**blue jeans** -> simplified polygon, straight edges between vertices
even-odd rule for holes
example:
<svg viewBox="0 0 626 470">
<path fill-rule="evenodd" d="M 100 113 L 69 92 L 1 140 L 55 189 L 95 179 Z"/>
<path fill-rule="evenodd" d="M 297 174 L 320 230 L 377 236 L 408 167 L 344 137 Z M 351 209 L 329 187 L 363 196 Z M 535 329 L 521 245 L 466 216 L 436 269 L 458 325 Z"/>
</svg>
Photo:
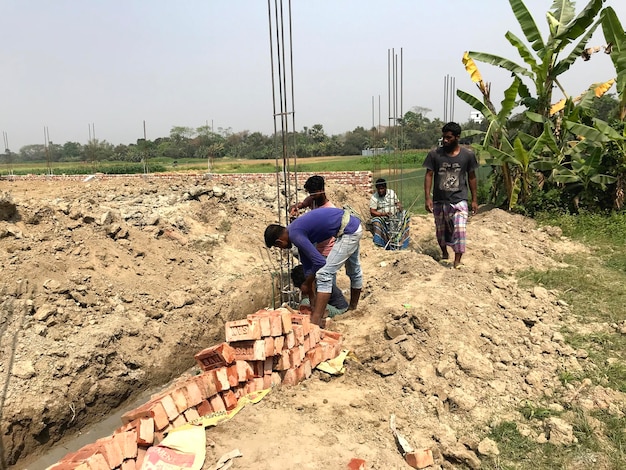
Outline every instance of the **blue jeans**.
<svg viewBox="0 0 626 470">
<path fill-rule="evenodd" d="M 326 264 L 316 272 L 316 279 L 317 291 L 323 293 L 331 293 L 334 277 L 341 267 L 345 264 L 346 273 L 351 282 L 350 285 L 351 289 L 362 289 L 363 283 L 363 277 L 360 262 L 360 243 L 363 233 L 362 227 L 360 227 L 355 234 L 346 234 L 336 239 L 333 247 L 326 260 Z"/>
</svg>

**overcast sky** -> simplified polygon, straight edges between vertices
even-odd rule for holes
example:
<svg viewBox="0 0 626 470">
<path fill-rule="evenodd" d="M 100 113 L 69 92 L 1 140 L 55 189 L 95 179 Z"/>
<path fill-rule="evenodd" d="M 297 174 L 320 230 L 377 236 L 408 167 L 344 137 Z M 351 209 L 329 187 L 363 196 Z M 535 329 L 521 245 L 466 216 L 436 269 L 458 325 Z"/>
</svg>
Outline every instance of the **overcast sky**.
<svg viewBox="0 0 626 470">
<path fill-rule="evenodd" d="M 44 143 L 43 126 L 47 126 L 51 142 L 62 144 L 68 141 L 87 143 L 91 123 L 98 139 L 118 145 L 132 143 L 143 136 L 144 119 L 148 139 L 167 136 L 173 126 L 231 128 L 233 132 L 248 130 L 270 134 L 274 128 L 267 0 L 3 0 L 0 4 L 0 64 L 0 129 L 8 134 L 9 146 L 14 152 L 24 145 Z M 388 49 L 403 54 L 402 112 L 417 106 L 431 109 L 427 118 L 444 118 L 444 76 L 454 77 L 456 88 L 478 95 L 460 61 L 465 50 L 495 53 L 522 62 L 503 36 L 509 30 L 523 38 L 507 0 L 446 0 L 292 0 L 294 106 L 296 130 L 320 123 L 329 135 L 372 125 L 372 100 L 374 96 L 374 124 L 378 124 L 380 95 L 382 125 L 388 123 Z M 577 63 L 562 82 L 570 94 L 577 95 L 592 83 L 609 80 L 614 74 L 608 55 L 596 54 L 591 61 Z M 492 82 L 494 102 L 499 103 L 503 90 L 510 82 L 508 75 L 491 66 L 478 64 L 485 79 Z M 553 0 L 525 0 L 538 25 L 545 30 L 545 15 Z M 454 106 L 455 121 L 466 122 L 471 109 L 457 99 Z M 626 0 L 606 0 L 626 25 Z M 604 44 L 600 28 L 589 45 Z M 588 3 L 577 1 L 577 13 Z"/>
</svg>

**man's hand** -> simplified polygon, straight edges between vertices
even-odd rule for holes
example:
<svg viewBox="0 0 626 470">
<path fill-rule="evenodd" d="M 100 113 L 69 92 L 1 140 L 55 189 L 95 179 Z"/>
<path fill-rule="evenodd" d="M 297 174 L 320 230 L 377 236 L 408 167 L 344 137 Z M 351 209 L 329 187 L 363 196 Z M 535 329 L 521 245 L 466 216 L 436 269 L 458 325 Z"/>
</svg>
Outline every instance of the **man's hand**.
<svg viewBox="0 0 626 470">
<path fill-rule="evenodd" d="M 433 203 L 431 199 L 429 198 L 427 198 L 425 202 L 425 208 L 427 212 L 432 213 L 433 211 Z"/>
<path fill-rule="evenodd" d="M 478 205 L 477 201 L 473 201 L 471 202 L 472 214 L 476 214 L 478 210 Z"/>
</svg>

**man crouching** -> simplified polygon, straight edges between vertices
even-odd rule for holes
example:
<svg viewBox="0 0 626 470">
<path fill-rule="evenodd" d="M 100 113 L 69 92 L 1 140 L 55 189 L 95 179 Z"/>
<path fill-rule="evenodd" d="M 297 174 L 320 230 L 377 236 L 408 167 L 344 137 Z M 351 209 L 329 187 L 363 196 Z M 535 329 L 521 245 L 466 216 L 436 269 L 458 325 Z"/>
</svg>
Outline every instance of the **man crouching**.
<svg viewBox="0 0 626 470">
<path fill-rule="evenodd" d="M 342 209 L 336 208 L 320 208 L 304 214 L 285 227 L 277 224 L 269 224 L 264 233 L 265 243 L 268 248 L 275 247 L 282 249 L 290 249 L 294 244 L 298 249 L 301 262 L 304 268 L 313 311 L 311 321 L 318 325 L 321 324 L 329 300 L 331 296 L 334 276 L 344 264 L 351 288 L 349 310 L 356 309 L 363 284 L 363 279 L 360 261 L 360 242 L 363 232 L 359 218 Z M 316 249 L 315 244 L 334 236 L 337 240 L 326 259 Z M 315 280 L 316 290 L 312 289 Z"/>
</svg>

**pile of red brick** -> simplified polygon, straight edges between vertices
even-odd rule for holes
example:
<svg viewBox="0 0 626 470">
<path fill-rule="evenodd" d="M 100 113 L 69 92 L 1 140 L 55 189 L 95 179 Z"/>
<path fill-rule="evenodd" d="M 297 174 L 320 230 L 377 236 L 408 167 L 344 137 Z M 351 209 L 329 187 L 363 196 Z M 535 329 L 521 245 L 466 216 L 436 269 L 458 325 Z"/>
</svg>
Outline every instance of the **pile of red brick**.
<svg viewBox="0 0 626 470">
<path fill-rule="evenodd" d="M 159 443 L 168 431 L 204 416 L 234 409 L 242 396 L 255 391 L 266 389 L 279 384 L 294 385 L 311 376 L 312 371 L 319 363 L 334 358 L 341 352 L 342 338 L 340 334 L 322 329 L 310 322 L 309 315 L 297 313 L 282 308 L 275 310 L 262 310 L 250 315 L 245 319 L 226 323 L 226 342 L 200 351 L 194 356 L 203 371 L 198 375 L 180 380 L 171 388 L 157 395 L 143 405 L 122 415 L 123 425 L 110 436 L 99 440 L 65 456 L 62 460 L 48 468 L 48 470 L 111 470 L 115 469 L 130 470 L 140 469 L 148 448 Z"/>
</svg>

